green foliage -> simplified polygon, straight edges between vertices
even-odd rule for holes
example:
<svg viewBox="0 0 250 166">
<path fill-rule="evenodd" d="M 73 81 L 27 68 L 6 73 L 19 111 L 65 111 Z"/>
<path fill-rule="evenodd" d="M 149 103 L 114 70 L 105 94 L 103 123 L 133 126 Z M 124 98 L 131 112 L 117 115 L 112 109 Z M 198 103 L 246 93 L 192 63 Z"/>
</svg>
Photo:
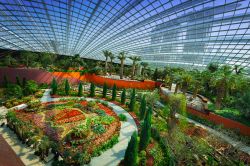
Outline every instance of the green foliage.
<svg viewBox="0 0 250 166">
<path fill-rule="evenodd" d="M 80 98 L 83 94 L 83 89 L 82 82 L 80 82 L 78 86 L 78 95 Z"/>
<path fill-rule="evenodd" d="M 17 76 L 16 77 L 16 84 L 20 86 L 21 86 L 20 78 Z"/>
<path fill-rule="evenodd" d="M 157 80 L 160 76 L 160 74 L 157 68 L 156 68 L 153 74 L 153 80 L 156 81 L 157 81 Z"/>
<path fill-rule="evenodd" d="M 21 87 L 19 85 L 13 84 L 8 84 L 7 88 L 6 88 L 4 93 L 7 97 L 11 98 L 15 97 L 13 98 L 21 98 L 23 96 L 23 92 Z"/>
<path fill-rule="evenodd" d="M 140 152 L 139 155 L 140 159 L 139 164 L 141 166 L 146 166 L 147 159 L 146 154 L 146 150 L 145 152 L 144 150 Z"/>
<path fill-rule="evenodd" d="M 133 135 L 132 135 L 127 148 L 125 153 L 124 160 L 124 166 L 135 166 L 137 165 L 138 151 L 138 146 L 137 133 L 135 132 L 134 131 Z"/>
<path fill-rule="evenodd" d="M 95 97 L 95 84 L 93 83 L 91 83 L 90 88 L 90 97 Z"/>
<path fill-rule="evenodd" d="M 106 83 L 105 81 L 103 88 L 102 94 L 102 98 L 106 98 L 107 94 L 107 88 L 108 88 Z"/>
<path fill-rule="evenodd" d="M 139 111 L 140 111 L 140 120 L 143 120 L 145 116 L 146 108 L 146 98 L 144 94 L 141 100 L 141 103 Z"/>
<path fill-rule="evenodd" d="M 171 115 L 173 117 L 175 116 L 175 112 L 176 114 L 177 112 L 183 115 L 185 115 L 186 111 L 186 97 L 184 95 L 180 94 L 172 94 L 171 96 L 170 94 L 169 103 Z"/>
<path fill-rule="evenodd" d="M 70 86 L 67 78 L 65 81 L 65 93 L 68 97 L 70 90 Z"/>
<path fill-rule="evenodd" d="M 94 125 L 92 128 L 92 131 L 97 134 L 102 134 L 106 132 L 106 131 L 105 127 L 101 124 L 96 124 L 98 125 Z"/>
<path fill-rule="evenodd" d="M 127 121 L 127 117 L 123 114 L 120 114 L 119 117 L 120 121 Z"/>
<path fill-rule="evenodd" d="M 126 89 L 123 89 L 122 93 L 121 94 L 121 104 L 125 104 L 126 98 Z"/>
<path fill-rule="evenodd" d="M 129 111 L 132 111 L 132 113 L 135 109 L 135 105 L 136 99 L 135 95 L 136 93 L 134 88 L 131 93 L 130 101 L 129 106 Z"/>
<path fill-rule="evenodd" d="M 247 91 L 239 98 L 238 107 L 242 112 L 242 113 L 246 118 L 250 119 L 250 92 L 249 90 Z"/>
<path fill-rule="evenodd" d="M 29 95 L 33 94 L 38 91 L 38 87 L 37 83 L 33 80 L 29 80 L 25 85 L 23 90 L 24 94 L 25 95 Z"/>
<path fill-rule="evenodd" d="M 55 78 L 53 78 L 51 85 L 52 92 L 51 90 L 52 95 L 55 95 L 57 92 L 58 86 L 57 82 Z"/>
<path fill-rule="evenodd" d="M 117 90 L 116 84 L 113 85 L 112 94 L 112 100 L 115 101 L 116 100 Z"/>
<path fill-rule="evenodd" d="M 140 135 L 140 140 L 139 149 L 141 150 L 145 150 L 149 143 L 151 135 L 151 120 L 152 108 L 150 105 L 146 113 L 144 121 L 142 125 L 142 127 Z"/>
</svg>

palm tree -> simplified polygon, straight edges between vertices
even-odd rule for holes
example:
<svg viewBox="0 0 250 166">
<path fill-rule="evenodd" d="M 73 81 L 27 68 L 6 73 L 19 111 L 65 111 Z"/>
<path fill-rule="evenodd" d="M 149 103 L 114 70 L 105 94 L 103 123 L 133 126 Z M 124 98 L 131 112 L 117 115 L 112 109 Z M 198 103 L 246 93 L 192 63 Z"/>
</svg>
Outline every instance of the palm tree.
<svg viewBox="0 0 250 166">
<path fill-rule="evenodd" d="M 217 70 L 217 71 L 212 74 L 214 74 L 212 78 L 211 77 L 211 82 L 212 86 L 216 88 L 217 98 L 216 96 L 216 101 L 215 106 L 216 104 L 216 109 L 220 109 L 221 107 L 222 100 L 227 96 L 229 90 L 232 86 L 235 81 L 235 77 L 232 75 L 232 71 L 230 66 L 222 66 L 222 67 Z"/>
<path fill-rule="evenodd" d="M 105 57 L 105 75 L 106 75 L 108 68 L 108 59 L 111 53 L 111 52 L 107 50 L 103 50 L 103 53 Z"/>
<path fill-rule="evenodd" d="M 235 65 L 233 70 L 235 71 L 236 75 L 238 75 L 242 73 L 244 69 L 245 68 L 240 67 L 240 65 Z"/>
<path fill-rule="evenodd" d="M 203 89 L 202 80 L 202 76 L 201 74 L 198 70 L 194 70 L 192 74 L 193 79 L 192 77 L 191 87 L 193 91 L 193 95 L 192 98 L 194 99 L 196 98 L 198 93 Z"/>
<path fill-rule="evenodd" d="M 109 55 L 110 61 L 110 76 L 113 70 L 113 61 L 115 58 L 114 54 L 113 54 L 111 51 Z"/>
<path fill-rule="evenodd" d="M 141 58 L 138 56 L 132 56 L 134 57 L 129 57 L 129 60 L 130 58 L 133 62 L 132 65 L 132 72 L 131 79 L 134 79 L 135 73 L 135 69 L 136 63 L 137 61 L 141 61 Z"/>
<path fill-rule="evenodd" d="M 141 62 L 141 66 L 143 66 L 142 70 L 142 74 L 141 72 L 143 78 L 144 78 L 146 69 L 147 68 L 149 64 L 146 62 Z"/>
<path fill-rule="evenodd" d="M 178 91 L 180 84 L 181 86 L 182 80 L 181 75 L 178 73 L 176 73 L 175 77 L 174 75 L 174 80 L 176 85 L 174 93 L 176 94 Z"/>
<path fill-rule="evenodd" d="M 120 72 L 120 79 L 123 79 L 124 63 L 124 62 L 126 58 L 126 54 L 123 50 L 123 52 L 120 52 L 117 58 L 119 59 L 121 63 Z"/>
<path fill-rule="evenodd" d="M 181 77 L 182 81 L 181 79 L 182 90 L 184 95 L 186 94 L 188 87 L 192 81 L 192 76 L 188 73 L 186 72 L 182 74 Z"/>
</svg>

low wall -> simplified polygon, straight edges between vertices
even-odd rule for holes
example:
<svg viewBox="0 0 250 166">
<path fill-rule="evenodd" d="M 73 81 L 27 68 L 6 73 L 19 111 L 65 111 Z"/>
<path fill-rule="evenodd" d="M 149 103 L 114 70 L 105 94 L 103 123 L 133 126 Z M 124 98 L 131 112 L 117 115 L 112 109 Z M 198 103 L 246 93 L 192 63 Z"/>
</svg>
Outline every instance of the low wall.
<svg viewBox="0 0 250 166">
<path fill-rule="evenodd" d="M 223 125 L 223 127 L 233 129 L 239 130 L 239 132 L 243 135 L 245 135 L 250 136 L 250 127 L 247 126 L 243 124 L 238 122 L 221 116 L 210 112 L 207 114 L 204 113 L 194 109 L 190 107 L 187 107 L 187 112 L 191 114 L 207 120 L 212 122 L 218 125 Z"/>
<path fill-rule="evenodd" d="M 34 80 L 38 82 L 39 83 L 51 83 L 51 82 L 54 76 L 58 80 L 56 81 L 61 81 L 67 78 L 71 84 L 78 83 L 81 81 L 93 82 L 93 83 L 98 85 L 102 85 L 106 82 L 109 87 L 112 87 L 115 83 L 118 89 L 119 88 L 129 88 L 144 89 L 148 89 L 152 90 L 159 86 L 161 83 L 149 80 L 141 81 L 135 81 L 117 80 L 100 76 L 98 76 L 94 74 L 90 74 L 80 75 L 80 72 L 49 72 L 37 69 L 17 68 L 0 68 L 0 84 L 1 82 L 2 84 L 4 75 L 6 75 L 9 81 L 15 83 L 16 81 L 16 77 L 18 76 L 22 80 L 23 76 L 24 77 L 28 80 Z"/>
<path fill-rule="evenodd" d="M 187 107 L 187 112 L 192 115 L 202 118 L 214 123 L 215 124 L 219 125 L 223 125 L 224 128 L 227 128 L 237 130 L 243 135 L 245 135 L 250 136 L 250 127 L 247 126 L 243 124 L 238 122 L 221 116 L 210 112 L 208 113 L 203 112 L 195 109 L 191 107 Z M 168 98 L 161 88 L 160 87 L 160 97 L 165 101 L 169 100 L 168 99 Z"/>
</svg>

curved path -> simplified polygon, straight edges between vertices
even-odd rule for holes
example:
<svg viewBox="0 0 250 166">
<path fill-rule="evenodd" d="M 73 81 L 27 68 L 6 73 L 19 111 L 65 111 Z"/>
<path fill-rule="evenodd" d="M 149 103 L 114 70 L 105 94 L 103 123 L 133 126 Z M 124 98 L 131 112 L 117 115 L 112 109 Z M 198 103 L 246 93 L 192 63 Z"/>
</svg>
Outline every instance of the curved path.
<svg viewBox="0 0 250 166">
<path fill-rule="evenodd" d="M 121 107 L 114 104 L 108 101 L 108 105 L 113 108 L 113 110 L 117 115 L 122 114 L 123 114 L 127 117 L 127 121 L 125 122 L 121 122 L 121 128 L 119 138 L 119 142 L 110 149 L 109 149 L 101 154 L 101 155 L 97 157 L 93 157 L 88 165 L 91 166 L 117 166 L 124 157 L 126 148 L 127 148 L 128 143 L 134 131 L 138 132 L 137 131 L 137 127 L 135 122 L 131 115 Z M 42 102 L 58 101 L 60 98 L 51 98 L 49 89 L 46 89 L 44 95 L 41 99 L 41 103 Z M 96 100 L 91 98 L 86 98 L 87 101 Z M 101 100 L 99 101 L 104 101 L 102 100 Z"/>
</svg>

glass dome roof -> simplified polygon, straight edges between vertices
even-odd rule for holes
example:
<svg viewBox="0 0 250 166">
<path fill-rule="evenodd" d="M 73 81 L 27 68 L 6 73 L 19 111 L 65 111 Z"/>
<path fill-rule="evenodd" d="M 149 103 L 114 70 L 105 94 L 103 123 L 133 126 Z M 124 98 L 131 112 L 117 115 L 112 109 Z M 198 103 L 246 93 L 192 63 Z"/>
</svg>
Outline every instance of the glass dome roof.
<svg viewBox="0 0 250 166">
<path fill-rule="evenodd" d="M 141 56 L 142 60 L 157 65 L 176 65 L 200 67 L 206 66 L 210 62 L 217 62 L 223 64 L 239 65 L 250 68 L 250 0 L 156 0 L 0 0 L 0 48 L 5 49 L 38 51 L 39 52 L 51 52 L 59 54 L 70 55 L 79 54 L 83 57 L 95 59 L 103 60 L 102 50 L 110 50 L 116 54 L 121 51 L 126 51 L 129 55 L 136 55 Z"/>
</svg>

